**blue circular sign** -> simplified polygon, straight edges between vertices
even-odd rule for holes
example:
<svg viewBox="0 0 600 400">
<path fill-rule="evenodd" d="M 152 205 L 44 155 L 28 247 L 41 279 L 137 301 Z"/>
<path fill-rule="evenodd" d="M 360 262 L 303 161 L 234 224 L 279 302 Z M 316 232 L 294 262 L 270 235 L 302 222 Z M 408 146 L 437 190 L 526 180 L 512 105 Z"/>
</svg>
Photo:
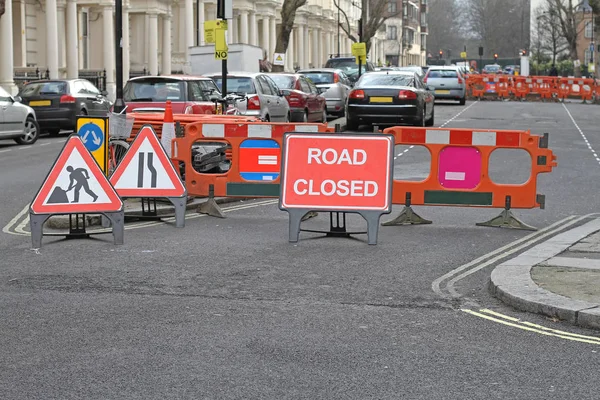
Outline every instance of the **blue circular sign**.
<svg viewBox="0 0 600 400">
<path fill-rule="evenodd" d="M 83 125 L 78 132 L 78 134 L 85 146 L 90 152 L 94 152 L 100 148 L 104 142 L 105 138 L 101 128 L 97 125 L 90 122 Z"/>
</svg>

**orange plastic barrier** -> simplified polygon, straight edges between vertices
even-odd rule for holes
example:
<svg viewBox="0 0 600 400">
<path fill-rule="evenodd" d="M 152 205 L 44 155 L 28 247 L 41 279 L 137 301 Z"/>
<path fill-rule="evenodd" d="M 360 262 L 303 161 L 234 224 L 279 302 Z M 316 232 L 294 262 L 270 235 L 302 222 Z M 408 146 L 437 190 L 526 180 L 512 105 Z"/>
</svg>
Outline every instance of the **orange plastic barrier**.
<svg viewBox="0 0 600 400">
<path fill-rule="evenodd" d="M 580 98 L 584 102 L 592 100 L 595 84 L 594 79 L 586 78 L 559 78 L 557 83 L 558 89 L 558 97 L 562 100 L 569 98 Z"/>
<path fill-rule="evenodd" d="M 213 195 L 217 197 L 279 197 L 279 178 L 283 135 L 287 132 L 334 132 L 334 128 L 330 128 L 324 123 L 283 123 L 249 122 L 237 123 L 228 121 L 212 122 L 194 122 L 186 125 L 184 136 L 173 139 L 171 160 L 185 163 L 185 179 L 188 195 L 202 197 Z M 232 160 L 227 173 L 200 173 L 194 167 L 192 157 L 192 146 L 218 142 L 227 148 L 227 159 Z"/>
<path fill-rule="evenodd" d="M 431 155 L 431 167 L 429 176 L 421 182 L 393 180 L 393 203 L 408 205 L 459 206 L 497 208 L 512 208 L 529 209 L 544 206 L 544 196 L 536 194 L 538 174 L 551 172 L 556 165 L 556 157 L 548 147 L 548 135 L 540 136 L 533 135 L 527 131 L 426 128 L 402 127 L 384 129 L 384 133 L 395 135 L 395 145 L 420 145 L 426 147 Z M 500 148 L 521 149 L 529 153 L 531 159 L 530 178 L 523 184 L 498 184 L 492 181 L 489 174 L 489 163 L 492 152 Z"/>
</svg>

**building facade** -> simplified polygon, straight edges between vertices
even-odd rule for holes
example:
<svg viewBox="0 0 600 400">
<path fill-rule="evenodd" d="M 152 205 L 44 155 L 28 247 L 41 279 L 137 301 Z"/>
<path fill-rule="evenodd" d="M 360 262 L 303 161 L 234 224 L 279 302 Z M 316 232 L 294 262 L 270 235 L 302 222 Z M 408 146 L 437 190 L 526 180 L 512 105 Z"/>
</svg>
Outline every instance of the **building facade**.
<svg viewBox="0 0 600 400">
<path fill-rule="evenodd" d="M 0 85 L 15 95 L 18 85 L 26 81 L 46 76 L 52 79 L 81 77 L 91 79 L 103 77 L 104 87 L 114 99 L 115 83 L 114 1 L 94 0 L 6 0 L 6 13 L 0 19 Z M 190 73 L 188 48 L 204 44 L 204 21 L 216 19 L 216 0 L 123 0 L 123 46 L 124 82 L 134 75 L 153 74 Z M 321 67 L 332 53 L 349 54 L 352 42 L 342 31 L 338 41 L 337 12 L 333 0 L 310 0 L 297 13 L 285 60 L 285 71 L 292 71 L 296 68 Z M 261 47 L 271 60 L 275 49 L 283 0 L 234 0 L 233 20 L 229 21 L 228 43 L 245 43 Z M 370 60 L 386 59 L 386 38 L 383 32 L 371 40 Z M 356 31 L 360 11 L 351 0 L 340 0 L 340 5 L 348 15 L 352 30 Z"/>
<path fill-rule="evenodd" d="M 385 62 L 390 64 L 399 66 L 416 65 L 420 66 L 426 64 L 427 13 L 427 0 L 391 0 L 387 5 L 388 18 L 385 23 L 385 43 L 384 47 L 385 57 Z"/>
</svg>

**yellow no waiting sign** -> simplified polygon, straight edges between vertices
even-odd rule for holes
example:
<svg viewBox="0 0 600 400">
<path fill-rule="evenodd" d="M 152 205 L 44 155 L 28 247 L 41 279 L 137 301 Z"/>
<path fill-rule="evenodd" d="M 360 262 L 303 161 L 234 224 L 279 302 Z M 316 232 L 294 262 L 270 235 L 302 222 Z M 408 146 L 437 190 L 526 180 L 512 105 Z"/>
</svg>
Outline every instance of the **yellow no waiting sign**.
<svg viewBox="0 0 600 400">
<path fill-rule="evenodd" d="M 220 60 L 227 60 L 228 56 L 228 48 L 226 40 L 226 33 L 228 28 L 227 21 L 221 20 L 212 20 L 208 21 L 205 21 L 204 28 L 205 43 L 215 43 L 215 59 Z"/>
</svg>

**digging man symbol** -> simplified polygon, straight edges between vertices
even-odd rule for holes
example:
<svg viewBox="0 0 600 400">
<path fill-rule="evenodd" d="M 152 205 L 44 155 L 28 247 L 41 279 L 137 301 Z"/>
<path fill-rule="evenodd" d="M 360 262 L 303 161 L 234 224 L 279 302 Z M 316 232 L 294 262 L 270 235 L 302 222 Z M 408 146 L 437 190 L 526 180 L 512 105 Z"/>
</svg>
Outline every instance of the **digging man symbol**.
<svg viewBox="0 0 600 400">
<path fill-rule="evenodd" d="M 70 183 L 68 188 L 66 192 L 71 191 L 69 190 L 74 189 L 74 198 L 73 203 L 79 203 L 79 191 L 83 188 L 86 193 L 93 198 L 94 203 L 99 197 L 89 188 L 88 179 L 90 178 L 87 170 L 83 168 L 79 168 L 75 169 L 71 166 L 67 166 L 66 170 L 70 173 Z"/>
</svg>

